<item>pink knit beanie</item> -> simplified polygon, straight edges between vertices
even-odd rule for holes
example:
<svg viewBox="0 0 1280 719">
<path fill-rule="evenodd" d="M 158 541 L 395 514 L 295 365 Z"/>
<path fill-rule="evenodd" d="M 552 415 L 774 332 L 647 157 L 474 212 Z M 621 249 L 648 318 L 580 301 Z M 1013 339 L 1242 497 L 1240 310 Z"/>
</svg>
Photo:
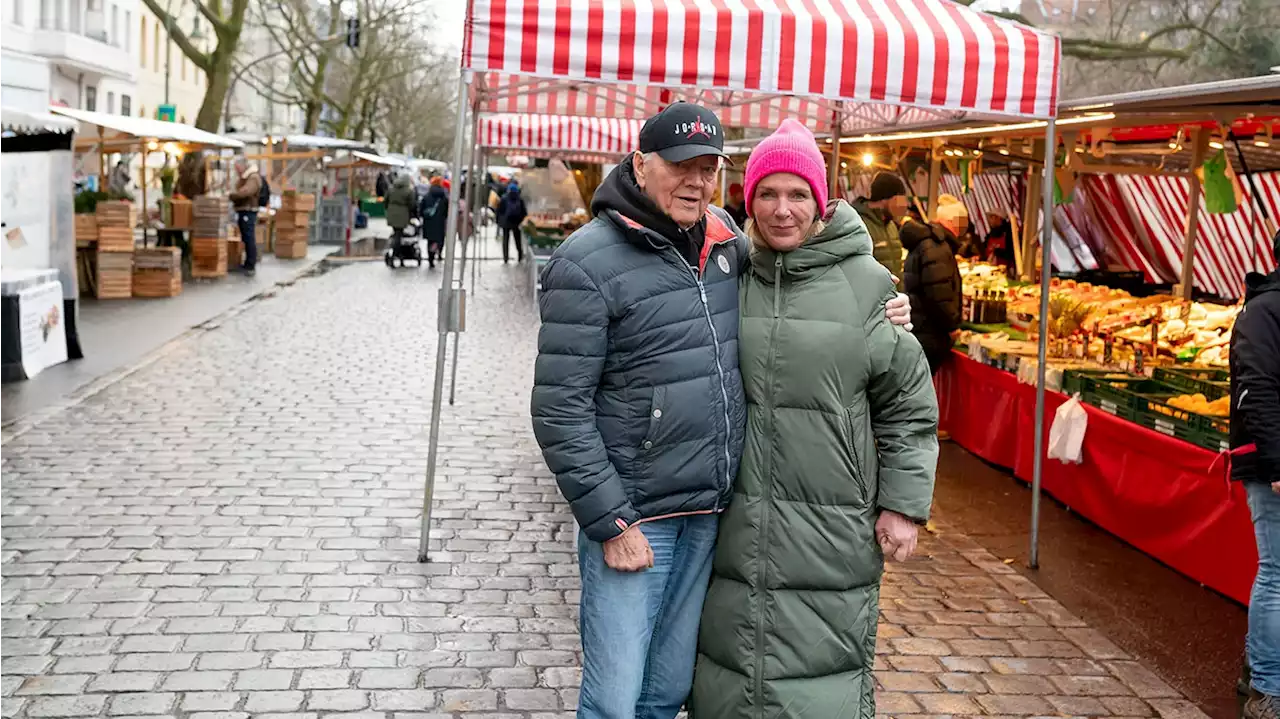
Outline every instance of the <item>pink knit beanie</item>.
<svg viewBox="0 0 1280 719">
<path fill-rule="evenodd" d="M 818 206 L 818 216 L 825 212 L 828 198 L 828 193 L 825 162 L 812 133 L 801 123 L 793 119 L 786 119 L 775 132 L 757 145 L 748 159 L 745 170 L 745 187 L 746 209 L 750 216 L 756 186 L 763 178 L 776 173 L 790 173 L 805 179 L 810 185 Z"/>
</svg>

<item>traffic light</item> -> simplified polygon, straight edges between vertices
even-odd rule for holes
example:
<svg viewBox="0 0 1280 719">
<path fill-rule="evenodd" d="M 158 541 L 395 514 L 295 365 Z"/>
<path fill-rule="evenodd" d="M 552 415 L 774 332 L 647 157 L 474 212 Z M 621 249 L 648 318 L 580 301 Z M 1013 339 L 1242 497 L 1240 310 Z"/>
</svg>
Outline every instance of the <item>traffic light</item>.
<svg viewBox="0 0 1280 719">
<path fill-rule="evenodd" d="M 349 18 L 347 21 L 347 31 L 345 43 L 347 47 L 354 49 L 359 47 L 360 31 L 359 22 L 359 18 Z"/>
</svg>

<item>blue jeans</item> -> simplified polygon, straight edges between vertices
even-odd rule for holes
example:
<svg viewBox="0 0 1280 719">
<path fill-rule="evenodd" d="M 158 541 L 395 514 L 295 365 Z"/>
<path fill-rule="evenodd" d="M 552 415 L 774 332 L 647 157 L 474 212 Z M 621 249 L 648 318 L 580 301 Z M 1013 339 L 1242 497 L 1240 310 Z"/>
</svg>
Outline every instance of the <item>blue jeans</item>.
<svg viewBox="0 0 1280 719">
<path fill-rule="evenodd" d="M 257 256 L 256 235 L 256 227 L 257 211 L 237 211 L 237 224 L 244 250 L 243 267 L 249 271 L 256 267 Z"/>
<path fill-rule="evenodd" d="M 577 717 L 581 719 L 674 719 L 691 690 L 701 612 L 708 587 L 718 525 L 718 515 L 697 515 L 648 522 L 640 525 L 654 552 L 654 567 L 636 573 L 618 572 L 605 565 L 602 544 L 589 540 L 580 531 L 578 545 L 582 586 L 580 624 L 584 655 L 583 675 Z"/>
<path fill-rule="evenodd" d="M 1258 691 L 1274 697 L 1280 697 L 1280 496 L 1267 483 L 1246 483 L 1247 497 L 1255 530 L 1259 559 L 1259 568 L 1252 590 L 1248 615 L 1247 650 L 1252 673 L 1252 686 Z"/>
</svg>

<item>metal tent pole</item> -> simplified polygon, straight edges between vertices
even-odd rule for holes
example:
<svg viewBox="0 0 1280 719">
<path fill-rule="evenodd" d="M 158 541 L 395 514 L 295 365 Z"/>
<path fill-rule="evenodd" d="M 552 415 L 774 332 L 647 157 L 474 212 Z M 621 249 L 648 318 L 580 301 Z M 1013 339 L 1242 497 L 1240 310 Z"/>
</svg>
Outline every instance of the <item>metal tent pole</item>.
<svg viewBox="0 0 1280 719">
<path fill-rule="evenodd" d="M 1042 476 L 1045 438 L 1044 433 L 1047 352 L 1051 265 L 1053 234 L 1053 191 L 1055 184 L 1054 172 L 1056 148 L 1056 119 L 1049 118 L 1045 132 L 1044 163 L 1041 241 L 1040 311 L 1036 397 L 1034 455 L 1032 488 L 1031 539 L 1029 562 L 1031 568 L 1036 569 L 1039 565 L 1039 554 L 1038 547 Z M 1025 258 L 1028 263 L 1033 262 L 1032 258 Z M 1024 218 L 1027 223 L 1031 218 Z"/>
<path fill-rule="evenodd" d="M 468 171 L 467 183 L 468 189 L 466 204 L 467 208 L 467 234 L 462 246 L 463 253 L 462 262 L 458 279 L 459 287 L 465 285 L 467 251 L 471 247 L 475 230 L 474 225 L 474 207 L 476 196 L 479 192 L 475 176 L 477 153 L 477 147 L 475 143 L 479 129 L 479 105 L 478 100 L 472 110 L 472 124 L 471 133 L 472 149 Z M 450 384 L 449 401 L 450 406 L 455 403 L 456 391 L 456 382 L 460 348 L 460 331 L 455 331 Z"/>
<path fill-rule="evenodd" d="M 425 481 L 418 558 L 419 563 L 428 561 L 428 548 L 433 492 L 435 483 L 445 364 L 447 356 L 447 342 L 454 310 L 453 274 L 455 237 L 459 220 L 457 211 L 451 211 L 447 219 L 442 282 L 437 299 L 437 320 L 438 340 L 434 376 L 429 439 L 428 462 Z M 463 161 L 464 123 L 466 119 L 468 87 L 472 80 L 471 70 L 461 70 L 459 78 L 453 160 L 455 176 Z M 456 180 L 450 187 L 450 210 L 458 203 L 461 185 Z"/>
<path fill-rule="evenodd" d="M 831 134 L 832 146 L 828 169 L 829 173 L 829 199 L 836 199 L 838 191 L 838 182 L 840 171 L 840 157 L 841 127 L 842 119 L 838 110 L 832 110 L 832 129 Z M 819 208 L 820 213 L 825 213 L 825 208 Z"/>
</svg>

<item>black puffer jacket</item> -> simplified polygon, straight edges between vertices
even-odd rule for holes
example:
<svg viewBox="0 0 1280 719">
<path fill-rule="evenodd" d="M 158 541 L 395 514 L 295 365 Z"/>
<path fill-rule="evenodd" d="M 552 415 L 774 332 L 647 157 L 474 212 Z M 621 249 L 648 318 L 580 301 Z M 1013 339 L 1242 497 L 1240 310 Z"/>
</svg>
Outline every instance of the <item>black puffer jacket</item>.
<svg viewBox="0 0 1280 719">
<path fill-rule="evenodd" d="M 562 243 L 542 272 L 539 304 L 542 321 L 531 406 L 534 432 L 547 463 L 588 539 L 605 542 L 636 522 L 677 514 L 719 512 L 727 506 L 742 450 L 745 420 L 743 388 L 738 363 L 738 278 L 748 245 L 729 218 L 713 207 L 692 230 L 683 231 L 657 209 L 636 184 L 630 158 L 613 171 L 596 194 L 591 207 L 596 217 Z"/>
<path fill-rule="evenodd" d="M 1280 270 L 1269 275 L 1249 274 L 1245 304 L 1234 325 L 1230 348 L 1231 404 L 1230 444 L 1232 449 L 1232 480 L 1271 483 L 1280 481 Z"/>
<path fill-rule="evenodd" d="M 951 232 L 939 224 L 926 225 L 918 222 L 908 222 L 900 229 L 900 238 L 908 254 L 904 263 L 903 290 L 910 297 L 913 332 L 925 350 L 931 368 L 935 370 L 946 357 L 953 344 L 950 334 L 961 325 L 962 286 L 957 263 L 954 255 L 958 242 Z"/>
</svg>

